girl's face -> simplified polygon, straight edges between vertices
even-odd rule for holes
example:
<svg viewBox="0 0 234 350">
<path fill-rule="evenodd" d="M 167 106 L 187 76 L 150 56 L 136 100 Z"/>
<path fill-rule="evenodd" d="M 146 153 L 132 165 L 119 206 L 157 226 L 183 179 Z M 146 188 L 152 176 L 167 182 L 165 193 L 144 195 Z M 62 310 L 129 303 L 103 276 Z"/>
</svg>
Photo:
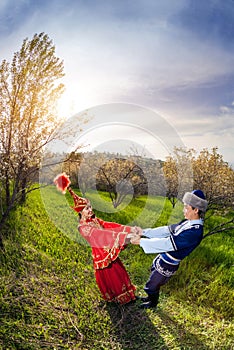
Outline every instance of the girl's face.
<svg viewBox="0 0 234 350">
<path fill-rule="evenodd" d="M 92 207 L 89 203 L 82 211 L 81 215 L 83 219 L 87 219 L 91 218 L 94 213 L 93 212 Z"/>
</svg>

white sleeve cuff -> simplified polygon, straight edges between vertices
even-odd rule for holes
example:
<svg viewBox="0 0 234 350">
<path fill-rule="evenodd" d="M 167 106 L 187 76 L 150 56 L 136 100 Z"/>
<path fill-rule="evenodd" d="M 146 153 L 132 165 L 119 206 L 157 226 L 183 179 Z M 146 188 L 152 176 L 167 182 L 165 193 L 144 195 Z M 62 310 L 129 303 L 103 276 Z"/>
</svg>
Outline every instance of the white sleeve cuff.
<svg viewBox="0 0 234 350">
<path fill-rule="evenodd" d="M 160 253 L 164 252 L 173 251 L 175 250 L 172 244 L 170 237 L 166 237 L 168 238 L 150 238 L 152 239 L 142 238 L 140 240 L 140 245 L 146 254 L 147 253 Z"/>
<path fill-rule="evenodd" d="M 165 238 L 170 236 L 170 232 L 168 226 L 160 226 L 162 227 L 152 228 L 143 229 L 143 235 L 149 238 Z"/>
</svg>

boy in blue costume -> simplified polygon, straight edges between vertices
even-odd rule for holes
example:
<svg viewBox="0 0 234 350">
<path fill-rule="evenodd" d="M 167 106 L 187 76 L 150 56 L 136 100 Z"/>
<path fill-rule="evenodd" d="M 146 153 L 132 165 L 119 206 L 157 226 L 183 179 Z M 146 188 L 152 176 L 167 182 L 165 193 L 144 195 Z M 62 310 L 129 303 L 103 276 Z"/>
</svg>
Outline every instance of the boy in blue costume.
<svg viewBox="0 0 234 350">
<path fill-rule="evenodd" d="M 200 243 L 203 237 L 203 220 L 207 207 L 207 202 L 204 193 L 200 190 L 195 190 L 191 192 L 186 192 L 183 198 L 184 208 L 184 214 L 185 220 L 173 225 L 154 228 L 149 228 L 145 229 L 137 228 L 137 235 L 131 238 L 131 243 L 140 245 L 145 253 L 159 253 L 152 263 L 150 276 L 144 287 L 147 297 L 142 298 L 143 302 L 140 306 L 142 308 L 152 308 L 158 305 L 160 287 L 163 285 L 175 274 L 179 267 L 180 262 L 194 250 Z"/>
</svg>

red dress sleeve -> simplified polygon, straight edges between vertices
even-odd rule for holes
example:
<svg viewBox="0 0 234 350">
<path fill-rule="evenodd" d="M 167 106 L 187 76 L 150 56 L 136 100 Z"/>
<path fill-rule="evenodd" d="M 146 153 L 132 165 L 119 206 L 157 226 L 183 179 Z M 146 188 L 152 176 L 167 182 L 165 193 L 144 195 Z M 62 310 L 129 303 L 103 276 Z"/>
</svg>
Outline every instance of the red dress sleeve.
<svg viewBox="0 0 234 350">
<path fill-rule="evenodd" d="M 130 232 L 131 228 L 130 226 L 125 226 L 120 224 L 108 222 L 95 218 L 97 225 L 95 227 L 95 221 L 88 223 L 84 224 L 80 223 L 78 227 L 80 233 L 92 247 L 92 251 L 94 266 L 95 269 L 101 269 L 106 267 L 113 261 L 117 258 L 120 252 L 124 249 L 126 244 L 125 242 L 127 234 Z"/>
</svg>

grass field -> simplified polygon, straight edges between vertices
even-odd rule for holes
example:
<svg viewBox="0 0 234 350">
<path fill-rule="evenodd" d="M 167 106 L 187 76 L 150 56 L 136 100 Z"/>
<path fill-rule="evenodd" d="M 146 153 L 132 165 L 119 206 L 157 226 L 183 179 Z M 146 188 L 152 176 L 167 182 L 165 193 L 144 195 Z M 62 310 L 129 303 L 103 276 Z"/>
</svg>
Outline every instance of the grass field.
<svg viewBox="0 0 234 350">
<path fill-rule="evenodd" d="M 46 188 L 42 194 L 42 199 L 39 191 L 32 192 L 25 205 L 18 208 L 11 216 L 5 229 L 5 252 L 1 253 L 0 288 L 1 307 L 0 312 L 0 345 L 2 349 L 32 349 L 131 350 L 143 348 L 151 350 L 210 349 L 234 350 L 234 326 L 233 322 L 234 308 L 234 235 L 219 234 L 206 238 L 196 250 L 182 262 L 179 271 L 163 288 L 157 310 L 139 310 L 139 300 L 134 304 L 122 306 L 104 302 L 101 298 L 94 277 L 90 248 L 79 235 L 76 228 L 77 224 L 76 214 L 68 207 L 73 204 L 68 196 L 62 196 L 53 188 Z M 115 221 L 124 224 L 136 224 L 144 227 L 174 222 L 182 218 L 180 204 L 172 212 L 170 204 L 163 198 L 140 198 L 133 201 L 124 209 L 113 211 L 104 193 L 102 202 L 96 193 L 89 195 L 94 206 L 99 208 L 100 212 L 96 211 L 97 215 L 108 221 Z M 120 255 L 137 289 L 139 295 L 143 294 L 143 287 L 149 275 L 149 269 L 154 256 L 144 254 L 140 247 L 129 245 Z"/>
</svg>

